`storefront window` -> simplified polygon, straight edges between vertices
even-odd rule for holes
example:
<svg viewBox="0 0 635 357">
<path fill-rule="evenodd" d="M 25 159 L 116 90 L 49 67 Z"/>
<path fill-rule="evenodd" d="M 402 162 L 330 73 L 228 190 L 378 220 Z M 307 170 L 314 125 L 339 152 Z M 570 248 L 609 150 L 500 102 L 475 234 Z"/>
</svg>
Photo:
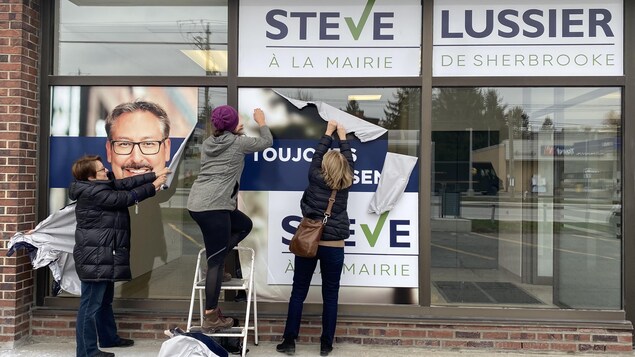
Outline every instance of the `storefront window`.
<svg viewBox="0 0 635 357">
<path fill-rule="evenodd" d="M 199 1 L 184 1 L 173 4 L 161 5 L 153 5 L 148 2 L 136 0 L 117 1 L 117 5 L 112 5 L 106 1 L 98 5 L 93 1 L 71 0 L 60 0 L 55 48 L 54 75 L 122 75 L 167 76 L 172 75 L 195 76 L 225 76 L 227 72 L 227 1 L 210 1 L 209 5 L 201 6 Z"/>
<path fill-rule="evenodd" d="M 432 103 L 433 181 L 431 226 L 432 232 L 432 304 L 437 305 L 470 305 L 589 309 L 621 309 L 621 156 L 621 92 L 619 88 L 566 88 L 438 88 L 434 90 Z"/>
<path fill-rule="evenodd" d="M 420 126 L 420 91 L 416 88 L 389 88 L 293 89 L 240 89 L 238 110 L 247 135 L 257 135 L 252 110 L 259 107 L 264 110 L 274 137 L 274 146 L 261 153 L 246 156 L 238 205 L 254 222 L 253 232 L 240 244 L 256 248 L 256 269 L 259 299 L 284 302 L 288 300 L 292 275 L 291 256 L 283 239 L 292 235 L 295 217 L 300 215 L 299 201 L 306 184 L 311 152 L 326 127 L 326 118 L 360 124 L 349 136 L 356 160 L 355 181 L 348 200 L 351 230 L 342 282 L 341 303 L 417 304 L 419 235 L 418 214 L 419 186 L 417 158 Z M 68 203 L 67 189 L 72 179 L 69 168 L 74 160 L 86 152 L 101 155 L 107 168 L 117 172 L 106 151 L 105 117 L 119 103 L 141 99 L 156 102 L 164 108 L 171 120 L 171 157 L 166 164 L 173 168 L 174 178 L 168 189 L 130 209 L 132 225 L 131 254 L 132 281 L 116 283 L 116 297 L 131 299 L 188 299 L 197 253 L 203 246 L 200 230 L 187 213 L 186 204 L 190 188 L 200 169 L 200 144 L 210 133 L 209 109 L 227 102 L 226 90 L 221 88 L 151 87 L 58 87 L 52 90 L 49 199 L 51 213 Z M 380 183 L 383 165 L 388 153 L 403 155 L 413 163 L 412 172 L 404 174 L 404 195 L 384 215 L 368 213 L 369 204 Z M 309 301 L 320 301 L 319 288 L 311 290 Z M 361 140 L 361 132 L 379 130 L 374 137 Z M 241 261 L 241 266 L 245 269 L 249 261 Z"/>
<path fill-rule="evenodd" d="M 131 267 L 133 280 L 117 283 L 115 293 L 117 297 L 135 299 L 188 299 L 190 293 L 197 253 L 203 247 L 200 233 L 188 214 L 186 204 L 190 186 L 197 174 L 200 164 L 199 146 L 206 132 L 210 108 L 227 102 L 226 88 L 167 87 L 102 87 L 58 86 L 52 88 L 51 103 L 50 171 L 49 180 L 49 205 L 51 214 L 68 203 L 68 188 L 72 180 L 70 167 L 75 160 L 86 153 L 100 155 L 105 166 L 118 178 L 125 176 L 124 169 L 126 165 L 132 165 L 131 158 L 122 157 L 116 160 L 115 153 L 108 154 L 106 141 L 105 120 L 114 107 L 122 103 L 140 100 L 154 102 L 165 110 L 170 121 L 170 159 L 166 162 L 155 163 L 156 155 L 134 159 L 141 165 L 164 164 L 169 166 L 173 172 L 171 181 L 166 189 L 158 192 L 156 196 L 141 202 L 138 207 L 130 207 L 131 225 Z M 69 273 L 63 275 L 63 279 L 73 279 L 74 267 Z M 65 284 L 62 280 L 62 296 L 71 296 L 68 291 L 64 291 Z M 165 149 L 165 142 L 160 149 Z"/>
<path fill-rule="evenodd" d="M 404 175 L 405 191 L 393 208 L 383 215 L 368 213 L 370 202 L 379 184 L 385 159 L 389 152 L 406 156 L 416 162 L 419 143 L 418 133 L 420 129 L 420 91 L 416 88 L 284 88 L 276 89 L 244 88 L 239 90 L 239 111 L 243 119 L 247 135 L 258 135 L 257 127 L 252 118 L 253 108 L 263 108 L 274 137 L 273 146 L 257 154 L 246 156 L 238 205 L 255 223 L 251 233 L 241 244 L 256 249 L 255 281 L 260 301 L 288 302 L 293 274 L 293 256 L 288 250 L 288 243 L 301 217 L 300 198 L 308 183 L 308 169 L 314 148 L 326 129 L 326 118 L 357 126 L 355 132 L 348 135 L 355 158 L 355 176 L 348 203 L 348 214 L 351 221 L 351 236 L 347 241 L 340 302 L 347 304 L 417 304 L 418 272 L 418 168 L 414 168 L 410 176 Z M 310 291 L 307 302 L 321 302 L 320 286 L 315 286 Z M 362 141 L 362 134 L 375 131 L 377 135 Z M 312 284 L 320 285 L 320 274 L 315 274 Z"/>
</svg>

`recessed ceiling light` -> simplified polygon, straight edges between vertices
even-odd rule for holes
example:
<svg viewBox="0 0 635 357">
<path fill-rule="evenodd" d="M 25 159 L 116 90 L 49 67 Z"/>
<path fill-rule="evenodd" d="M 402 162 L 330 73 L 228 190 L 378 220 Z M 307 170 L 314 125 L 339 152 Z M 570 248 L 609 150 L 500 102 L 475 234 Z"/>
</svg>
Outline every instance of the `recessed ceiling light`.
<svg viewBox="0 0 635 357">
<path fill-rule="evenodd" d="M 348 97 L 348 101 L 356 100 L 357 101 L 364 101 L 379 100 L 381 99 L 381 95 L 379 94 L 374 95 L 372 94 L 367 94 L 365 95 L 349 95 Z"/>
<path fill-rule="evenodd" d="M 221 50 L 181 50 L 182 54 L 183 53 L 192 60 L 198 65 L 206 71 L 214 72 L 218 72 L 225 73 L 227 70 L 227 51 Z"/>
</svg>

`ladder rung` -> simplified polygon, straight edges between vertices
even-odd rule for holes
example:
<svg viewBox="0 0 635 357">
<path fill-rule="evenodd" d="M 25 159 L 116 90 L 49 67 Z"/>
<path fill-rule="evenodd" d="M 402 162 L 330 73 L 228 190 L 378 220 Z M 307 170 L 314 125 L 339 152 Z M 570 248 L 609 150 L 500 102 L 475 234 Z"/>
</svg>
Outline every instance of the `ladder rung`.
<svg viewBox="0 0 635 357">
<path fill-rule="evenodd" d="M 247 294 L 247 301 L 245 313 L 245 323 L 249 326 L 238 326 L 222 330 L 215 333 L 205 333 L 205 335 L 219 337 L 231 337 L 242 338 L 242 349 L 241 356 L 245 357 L 246 352 L 247 338 L 250 330 L 254 333 L 254 339 L 256 346 L 258 343 L 258 334 L 257 323 L 258 319 L 257 312 L 256 288 L 253 281 L 255 257 L 254 249 L 246 247 L 235 247 L 234 250 L 245 251 L 249 252 L 251 257 L 251 263 L 249 276 L 244 278 L 233 278 L 229 281 L 222 283 L 221 290 L 245 291 Z M 200 326 L 192 326 L 192 320 L 195 314 L 199 315 L 199 325 L 204 318 L 202 297 L 200 291 L 205 289 L 205 284 L 204 269 L 199 268 L 206 249 L 201 249 L 198 254 L 196 268 L 194 278 L 195 282 L 192 291 L 188 315 L 187 332 L 202 332 Z M 198 291 L 199 309 L 198 313 L 195 312 L 194 304 L 197 296 L 196 291 Z M 253 313 L 253 321 L 249 318 Z"/>
<path fill-rule="evenodd" d="M 232 278 L 232 280 L 228 282 L 224 282 L 221 286 L 221 290 L 248 290 L 248 279 L 244 279 Z M 197 289 L 204 289 L 205 287 L 205 280 L 198 281 L 195 287 Z"/>
<path fill-rule="evenodd" d="M 190 330 L 192 332 L 199 332 L 209 336 L 224 337 L 231 337 L 244 336 L 245 332 L 245 331 L 244 327 L 232 327 L 228 329 L 224 329 L 218 332 L 212 333 L 205 333 L 201 332 L 201 327 L 199 326 L 192 326 Z M 253 327 L 251 327 L 246 330 L 253 330 Z"/>
</svg>

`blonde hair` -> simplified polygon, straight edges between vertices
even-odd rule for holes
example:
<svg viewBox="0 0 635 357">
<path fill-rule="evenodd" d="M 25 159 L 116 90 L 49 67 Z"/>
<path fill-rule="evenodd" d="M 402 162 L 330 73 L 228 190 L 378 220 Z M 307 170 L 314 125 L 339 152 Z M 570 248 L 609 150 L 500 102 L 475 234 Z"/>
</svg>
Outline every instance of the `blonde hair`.
<svg viewBox="0 0 635 357">
<path fill-rule="evenodd" d="M 351 186 L 353 181 L 353 173 L 345 156 L 338 151 L 334 150 L 330 150 L 324 155 L 321 166 L 323 178 L 328 187 L 335 190 L 339 190 L 347 188 Z"/>
</svg>

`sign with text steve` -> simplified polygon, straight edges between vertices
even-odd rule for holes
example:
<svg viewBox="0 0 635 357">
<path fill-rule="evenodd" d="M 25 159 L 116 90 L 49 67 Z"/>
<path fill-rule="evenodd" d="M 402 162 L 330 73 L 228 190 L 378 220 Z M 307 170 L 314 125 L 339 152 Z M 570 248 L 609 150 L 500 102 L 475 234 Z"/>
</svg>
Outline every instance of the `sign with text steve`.
<svg viewBox="0 0 635 357">
<path fill-rule="evenodd" d="M 346 240 L 346 254 L 341 285 L 350 286 L 400 287 L 417 287 L 418 277 L 418 212 L 416 208 L 418 203 L 418 170 L 412 174 L 404 194 L 393 209 L 379 216 L 368 212 L 370 202 L 377 189 L 388 144 L 386 140 L 380 139 L 363 143 L 349 138 L 355 164 L 353 184 L 350 190 L 347 210 L 351 225 L 351 237 Z M 271 148 L 245 157 L 246 162 L 241 181 L 241 190 L 268 191 L 267 219 L 268 223 L 268 285 L 288 284 L 292 283 L 294 255 L 288 251 L 288 245 L 302 217 L 299 203 L 308 184 L 308 172 L 317 140 L 275 139 Z M 313 278 L 314 284 L 319 285 L 321 280 Z"/>
<path fill-rule="evenodd" d="M 418 194 L 414 192 L 405 192 L 392 210 L 379 216 L 368 212 L 368 204 L 373 197 L 373 192 L 349 192 L 348 214 L 351 222 L 351 235 L 346 241 L 344 266 L 341 279 L 341 286 L 389 287 L 418 287 L 418 256 L 419 252 L 418 217 L 418 210 L 414 209 L 418 203 Z M 269 195 L 269 204 L 268 211 L 269 219 L 268 284 L 292 284 L 294 265 L 294 255 L 288 251 L 288 245 L 302 217 L 299 205 L 303 192 L 271 191 Z M 321 285 L 321 274 L 314 274 L 311 285 Z M 293 202 L 298 204 L 280 204 L 280 202 Z"/>
<path fill-rule="evenodd" d="M 433 76 L 594 76 L 623 75 L 623 0 L 590 1 L 568 0 L 559 1 L 487 0 L 476 3 L 465 0 L 437 0 L 434 5 Z"/>
<path fill-rule="evenodd" d="M 242 0 L 240 4 L 239 47 L 239 76 L 276 77 L 369 77 L 416 76 L 420 75 L 421 23 L 421 6 L 419 0 L 354 0 L 342 1 L 326 0 L 318 2 L 311 0 L 292 0 L 269 2 L 258 0 Z"/>
</svg>

